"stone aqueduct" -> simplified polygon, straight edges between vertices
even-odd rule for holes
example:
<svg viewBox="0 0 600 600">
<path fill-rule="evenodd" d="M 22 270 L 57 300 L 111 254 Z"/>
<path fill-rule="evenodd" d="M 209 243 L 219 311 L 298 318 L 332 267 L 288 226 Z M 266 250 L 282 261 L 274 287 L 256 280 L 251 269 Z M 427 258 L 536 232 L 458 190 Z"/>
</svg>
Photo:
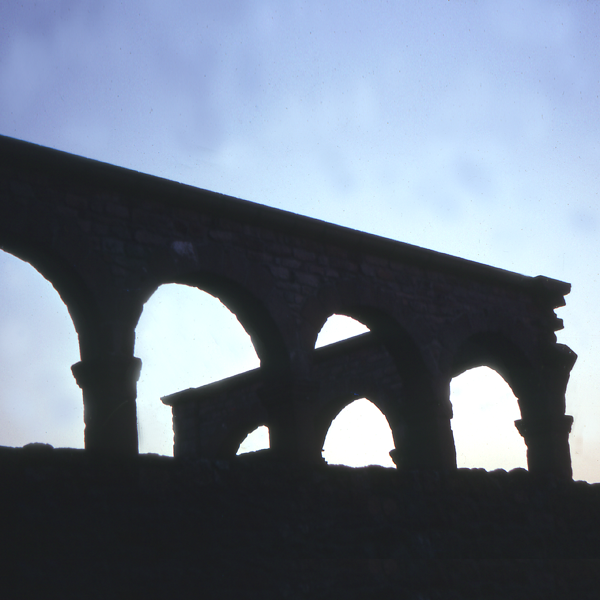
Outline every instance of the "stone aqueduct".
<svg viewBox="0 0 600 600">
<path fill-rule="evenodd" d="M 162 400 L 173 407 L 175 454 L 224 459 L 233 455 L 244 436 L 262 423 L 269 427 L 272 456 L 307 463 L 319 461 L 326 431 L 338 411 L 357 397 L 368 397 L 387 417 L 395 440 L 394 460 L 400 469 L 454 469 L 457 465 L 451 425 L 450 380 L 467 369 L 487 364 L 501 374 L 517 396 L 522 418 L 515 424 L 526 441 L 529 471 L 572 478 L 568 439 L 573 417 L 565 415 L 565 391 L 576 354 L 556 341 L 555 331 L 563 327 L 553 310 L 563 305 L 571 285 L 544 277 L 532 278 L 120 168 L 0 136 L 0 248 L 30 263 L 55 287 L 68 309 L 78 334 L 81 360 L 71 368 L 83 392 L 86 450 L 130 455 L 137 453 L 136 386 L 142 362 L 134 356 L 135 329 L 145 303 L 162 283 L 180 283 L 197 287 L 219 298 L 237 317 L 250 336 L 260 360 L 260 368 L 201 388 L 175 393 Z M 316 337 L 328 317 L 335 313 L 353 317 L 369 327 L 368 333 L 315 351 Z"/>
</svg>

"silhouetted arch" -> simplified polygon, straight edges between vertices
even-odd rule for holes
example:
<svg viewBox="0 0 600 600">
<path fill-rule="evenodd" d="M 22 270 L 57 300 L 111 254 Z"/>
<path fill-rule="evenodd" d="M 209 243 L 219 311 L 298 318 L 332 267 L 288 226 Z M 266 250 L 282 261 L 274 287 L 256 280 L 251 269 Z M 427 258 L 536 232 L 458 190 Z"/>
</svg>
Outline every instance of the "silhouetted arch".
<svg viewBox="0 0 600 600">
<path fill-rule="evenodd" d="M 0 238 L 0 249 L 31 265 L 44 278 L 51 283 L 66 306 L 74 325 L 75 329 L 80 336 L 80 350 L 82 357 L 87 348 L 80 334 L 84 333 L 91 334 L 94 340 L 100 339 L 102 335 L 101 328 L 97 326 L 101 320 L 100 313 L 93 294 L 74 268 L 71 261 L 65 259 L 48 247 L 30 241 L 25 238 L 18 241 L 11 239 L 7 240 Z"/>
<path fill-rule="evenodd" d="M 392 317 L 394 305 L 391 298 L 388 305 L 385 294 L 373 299 L 371 290 L 366 290 L 359 280 L 351 282 L 343 282 L 336 286 L 326 286 L 320 289 L 316 297 L 308 301 L 303 311 L 304 322 L 306 323 L 304 334 L 305 344 L 311 349 L 315 347 L 315 343 L 319 333 L 327 320 L 333 314 L 344 315 L 352 318 L 362 323 L 374 333 L 380 336 L 385 336 L 389 331 L 389 326 L 396 330 L 400 324 Z"/>
<path fill-rule="evenodd" d="M 111 273 L 105 262 L 91 247 L 89 237 L 81 229 L 76 219 L 70 215 L 59 215 L 51 202 L 36 202 L 35 207 L 19 202 L 0 203 L 0 248 L 31 265 L 52 284 L 67 307 L 79 336 L 81 358 L 95 353 L 96 345 L 103 342 L 102 311 L 97 297 L 84 278 L 86 273 L 93 274 L 94 284 L 103 279 L 110 280 Z"/>
<path fill-rule="evenodd" d="M 250 337 L 264 370 L 287 373 L 289 369 L 289 353 L 279 330 L 269 311 L 256 296 L 247 289 L 227 277 L 208 272 L 194 272 L 166 281 L 162 281 L 158 284 L 147 285 L 143 292 L 144 304 L 161 285 L 172 283 L 187 285 L 208 293 L 222 302 L 238 319 L 243 327 Z"/>
<path fill-rule="evenodd" d="M 334 343 L 360 335 L 369 331 L 365 325 L 354 319 L 345 315 L 334 314 L 328 318 L 319 332 L 315 345 L 315 349 Z M 341 337 L 335 332 L 331 334 L 328 333 L 328 327 L 335 328 L 350 328 L 352 332 L 348 335 L 342 335 Z M 322 340 L 325 333 L 326 340 Z"/>
<path fill-rule="evenodd" d="M 376 404 L 365 398 L 351 400 L 335 416 L 327 430 L 323 443 L 324 457 L 331 464 L 347 464 L 351 466 L 361 466 L 371 464 L 380 464 L 391 467 L 395 466 L 388 453 L 394 448 L 393 435 L 386 417 Z M 357 456 L 343 456 L 343 452 L 335 452 L 333 462 L 325 456 L 327 444 L 331 434 L 339 434 L 344 437 L 338 430 L 336 433 L 336 426 L 343 418 L 346 413 L 359 408 L 362 412 L 360 421 L 352 424 L 353 433 L 360 437 L 350 446 L 356 450 L 367 451 L 367 455 L 376 460 L 365 460 Z M 368 431 L 367 427 L 374 425 L 378 431 Z M 375 423 L 373 423 L 373 412 L 378 412 L 380 418 L 375 417 Z M 344 439 L 338 439 L 333 443 L 344 443 Z M 361 448 L 365 442 L 370 445 L 365 448 Z M 385 449 L 380 446 L 382 441 L 386 445 Z M 331 456 L 333 448 L 328 452 Z M 369 448 L 375 451 L 369 453 Z M 377 454 L 380 455 L 377 461 Z"/>
<path fill-rule="evenodd" d="M 517 398 L 521 398 L 525 393 L 532 376 L 532 365 L 520 347 L 503 334 L 492 332 L 482 332 L 473 335 L 466 339 L 452 357 L 451 377 L 454 377 L 469 369 L 486 366 L 497 372 L 508 384 Z"/>
<path fill-rule="evenodd" d="M 78 360 L 79 346 L 71 315 L 53 286 L 31 265 L 10 253 L 0 251 L 0 289 L 3 302 L 0 327 L 0 376 L 3 419 L 0 427 L 3 431 L 0 444 L 17 446 L 33 442 L 42 442 L 63 447 L 83 447 L 83 407 L 80 392 L 70 370 L 70 365 Z M 4 268 L 17 274 L 20 281 L 28 284 L 26 289 L 10 286 Z M 22 295 L 24 291 L 35 293 Z"/>
<path fill-rule="evenodd" d="M 340 388 L 337 393 L 327 390 L 323 393 L 319 410 L 315 416 L 316 442 L 323 448 L 327 434 L 333 422 L 341 412 L 357 400 L 365 398 L 379 410 L 386 419 L 392 432 L 392 436 L 396 441 L 396 435 L 402 435 L 403 422 L 399 402 L 387 396 L 384 391 L 372 391 L 377 383 L 373 383 L 370 390 L 367 386 L 361 389 L 357 387 Z M 394 449 L 390 447 L 388 451 Z"/>
<path fill-rule="evenodd" d="M 327 286 L 320 289 L 316 297 L 307 303 L 303 312 L 305 324 L 303 332 L 304 343 L 313 349 L 318 335 L 324 324 L 332 314 L 346 315 L 368 326 L 372 338 L 385 344 L 406 384 L 414 389 L 414 393 L 421 396 L 427 395 L 431 380 L 431 373 L 435 366 L 431 361 L 427 362 L 417 341 L 417 337 L 412 335 L 410 319 L 403 323 L 397 320 L 397 300 L 383 291 L 366 290 L 360 281 L 340 283 L 336 286 Z"/>
<path fill-rule="evenodd" d="M 196 388 L 258 367 L 258 359 L 248 336 L 234 316 L 213 296 L 196 288 L 175 284 L 167 284 L 160 287 L 144 306 L 144 310 L 136 328 L 136 356 L 142 360 L 143 366 L 138 386 L 138 429 L 141 451 L 172 455 L 173 449 L 173 434 L 171 410 L 160 401 L 161 396 L 189 388 Z M 225 336 L 225 342 L 220 342 L 221 336 Z M 157 305 L 154 299 L 161 300 Z"/>
<path fill-rule="evenodd" d="M 513 423 L 521 418 L 518 403 L 506 381 L 493 369 L 486 367 L 476 367 L 465 371 L 451 382 L 451 400 L 453 408 L 452 428 L 457 452 L 457 467 L 496 469 L 527 468 L 525 442 Z"/>
<path fill-rule="evenodd" d="M 270 448 L 269 437 L 269 428 L 265 425 L 261 425 L 246 435 L 240 444 L 236 453 L 238 455 L 265 449 Z"/>
<path fill-rule="evenodd" d="M 216 456 L 231 459 L 235 457 L 241 445 L 248 436 L 260 427 L 268 427 L 267 423 L 261 420 L 257 419 L 255 415 L 247 414 L 245 419 L 232 422 L 228 424 L 228 436 L 221 439 L 221 442 L 217 450 Z"/>
<path fill-rule="evenodd" d="M 481 350 L 488 355 L 478 360 L 496 366 L 518 395 L 523 418 L 516 424 L 528 445 L 528 462 L 533 471 L 571 478 L 568 438 L 573 418 L 565 414 L 565 391 L 576 354 L 556 341 L 555 332 L 563 326 L 552 310 L 562 305 L 571 285 L 543 277 L 527 277 L 258 205 L 5 138 L 1 139 L 3 193 L 0 202 L 0 245 L 23 257 L 53 283 L 67 305 L 79 335 L 82 360 L 71 368 L 84 395 L 86 450 L 124 456 L 137 453 L 135 396 L 141 361 L 134 356 L 135 326 L 146 299 L 163 283 L 184 283 L 210 292 L 233 311 L 251 337 L 262 364 L 254 375 L 191 394 L 201 414 L 185 413 L 189 395 L 170 397 L 181 438 L 181 455 L 220 457 L 241 430 L 268 421 L 274 453 L 295 461 L 319 460 L 313 425 L 324 380 L 337 398 L 336 370 L 346 370 L 360 386 L 360 395 L 385 393 L 407 424 L 398 454 L 406 468 L 454 469 L 449 386 L 453 374 L 473 364 L 473 356 Z M 321 363 L 314 340 L 330 314 L 343 314 L 363 322 L 371 332 L 357 338 L 362 364 L 335 343 L 334 356 Z M 392 378 L 371 388 L 369 357 L 384 364 Z M 487 332 L 501 333 L 513 346 L 485 338 Z"/>
</svg>

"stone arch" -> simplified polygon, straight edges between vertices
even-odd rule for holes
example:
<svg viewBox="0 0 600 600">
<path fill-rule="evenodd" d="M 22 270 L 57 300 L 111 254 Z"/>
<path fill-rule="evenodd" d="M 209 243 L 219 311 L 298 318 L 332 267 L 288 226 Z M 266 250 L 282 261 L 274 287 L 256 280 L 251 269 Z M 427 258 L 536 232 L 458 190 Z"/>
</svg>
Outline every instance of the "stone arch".
<svg viewBox="0 0 600 600">
<path fill-rule="evenodd" d="M 355 337 L 369 332 L 369 329 L 362 323 L 350 317 L 344 315 L 332 314 L 326 321 L 319 333 L 315 345 L 315 349 L 334 343 Z M 352 329 L 349 335 L 338 336 L 337 331 L 340 327 Z"/>
<path fill-rule="evenodd" d="M 102 338 L 102 333 L 98 325 L 101 312 L 96 299 L 92 291 L 74 267 L 72 261 L 65 258 L 51 248 L 41 243 L 32 243 L 26 238 L 19 240 L 5 239 L 3 235 L 0 239 L 0 249 L 23 261 L 31 266 L 54 287 L 69 312 L 75 329 L 80 337 L 80 353 L 93 352 L 92 348 L 85 344 L 82 334 L 88 333 L 95 340 Z"/>
<path fill-rule="evenodd" d="M 301 333 L 303 345 L 310 350 L 314 348 L 317 337 L 326 321 L 331 315 L 336 314 L 348 316 L 362 323 L 375 333 L 381 336 L 387 332 L 390 326 L 396 330 L 400 325 L 409 337 L 416 338 L 417 331 L 411 331 L 410 318 L 403 322 L 398 319 L 397 304 L 397 299 L 383 290 L 374 290 L 363 282 L 358 280 L 341 282 L 335 285 L 327 285 L 320 288 L 316 296 L 307 301 L 302 313 L 304 326 Z"/>
<path fill-rule="evenodd" d="M 262 425 L 271 426 L 267 412 L 260 400 L 259 391 L 263 384 L 262 368 L 247 371 L 197 388 L 184 390 L 161 398 L 163 403 L 172 407 L 173 421 L 175 433 L 174 456 L 193 456 L 213 459 L 234 457 L 241 443 L 250 432 Z"/>
<path fill-rule="evenodd" d="M 450 367 L 450 376 L 453 378 L 470 369 L 483 366 L 489 367 L 498 373 L 508 384 L 517 398 L 522 398 L 534 372 L 534 367 L 530 359 L 520 346 L 505 334 L 494 331 L 487 331 L 472 334 L 464 339 L 452 355 Z"/>
<path fill-rule="evenodd" d="M 144 302 L 162 285 L 172 283 L 187 285 L 208 293 L 216 298 L 235 315 L 250 338 L 260 362 L 260 377 L 263 382 L 288 380 L 291 369 L 291 354 L 283 334 L 281 326 L 287 315 L 288 311 L 269 296 L 265 302 L 264 296 L 270 289 L 270 277 L 259 271 L 254 278 L 250 267 L 243 269 L 244 259 L 240 258 L 241 264 L 229 256 L 229 261 L 242 266 L 231 272 L 218 270 L 219 265 L 218 252 L 211 267 L 201 268 L 197 265 L 192 269 L 188 263 L 195 262 L 196 253 L 191 251 L 182 258 L 174 275 L 168 276 L 168 270 L 156 275 L 143 286 L 138 295 L 140 299 L 138 319 L 142 312 Z M 233 419 L 227 419 L 228 424 L 222 435 L 216 436 L 203 451 L 215 456 L 235 456 L 238 447 L 248 433 L 258 426 L 266 424 L 266 420 L 255 421 L 251 415 L 246 415 L 244 411 L 238 411 Z M 257 286 L 261 296 L 254 292 Z M 215 415 L 220 410 L 215 407 Z M 257 411 L 261 418 L 263 412 Z"/>
<path fill-rule="evenodd" d="M 312 418 L 314 430 L 315 447 L 320 451 L 326 435 L 337 414 L 353 401 L 360 398 L 368 398 L 385 416 L 391 429 L 395 447 L 392 451 L 392 458 L 399 468 L 407 469 L 422 468 L 451 469 L 455 467 L 455 452 L 450 425 L 450 418 L 430 388 L 423 388 L 419 376 L 413 377 L 410 369 L 399 369 L 397 361 L 384 342 L 369 334 L 363 335 L 314 350 L 313 376 L 318 383 L 317 390 L 313 395 L 315 407 Z"/>
<path fill-rule="evenodd" d="M 102 324 L 104 307 L 95 292 L 111 280 L 112 273 L 99 252 L 94 248 L 80 223 L 68 213 L 64 214 L 56 210 L 50 201 L 41 202 L 32 196 L 27 202 L 19 201 L 0 203 L 0 248 L 33 266 L 40 274 L 52 284 L 67 307 L 79 336 L 80 352 L 82 359 L 96 356 L 98 347 L 108 343 L 105 329 Z"/>
<path fill-rule="evenodd" d="M 175 284 L 167 284 L 159 287 L 144 306 L 144 310 L 136 328 L 135 355 L 141 359 L 144 367 L 138 382 L 136 399 L 139 445 L 141 451 L 173 455 L 173 435 L 172 410 L 159 401 L 161 396 L 186 389 L 193 389 L 246 372 L 254 370 L 259 366 L 255 351 L 248 336 L 239 322 L 215 297 L 194 287 Z"/>
<path fill-rule="evenodd" d="M 565 414 L 565 393 L 570 371 L 577 357 L 568 347 L 560 344 L 548 344 L 528 352 L 504 332 L 488 331 L 475 333 L 464 338 L 453 353 L 449 369 L 452 376 L 460 374 L 470 367 L 487 366 L 498 372 L 509 385 L 517 399 L 522 418 L 514 423 L 527 445 L 527 456 L 529 471 L 536 473 L 552 473 L 557 477 L 572 478 L 572 472 L 568 438 L 573 419 Z"/>
<path fill-rule="evenodd" d="M 55 287 L 30 263 L 12 253 L 0 251 L 0 261 L 5 262 L 9 269 L 15 268 L 25 281 L 35 286 L 35 294 L 24 298 L 14 296 L 15 288 L 6 285 L 6 279 L 0 282 L 8 304 L 3 307 L 3 317 L 7 330 L 2 329 L 2 344 L 3 398 L 6 403 L 6 411 L 2 426 L 11 428 L 3 440 L 3 444 L 20 445 L 31 442 L 46 442 L 61 446 L 82 447 L 83 437 L 83 408 L 79 391 L 69 369 L 71 362 L 76 362 L 80 351 L 72 317 Z M 13 323 L 16 330 L 12 336 L 10 330 Z M 14 421 L 8 414 L 14 410 Z M 14 314 L 10 312 L 11 305 L 15 309 Z"/>
<path fill-rule="evenodd" d="M 270 448 L 270 443 L 268 438 L 269 434 L 269 428 L 265 425 L 260 425 L 247 434 L 239 445 L 236 455 L 244 454 Z M 264 438 L 267 437 L 266 444 Z M 243 447 L 247 445 L 247 448 Z"/>
<path fill-rule="evenodd" d="M 344 414 L 355 408 L 360 404 L 360 408 L 369 411 L 363 413 L 362 418 L 359 422 L 354 421 L 352 428 L 359 431 L 359 436 L 363 435 L 369 438 L 369 433 L 376 433 L 377 437 L 375 441 L 376 444 L 387 438 L 387 434 L 390 434 L 391 439 L 385 448 L 381 448 L 384 456 L 374 461 L 365 461 L 355 456 L 351 466 L 365 466 L 371 464 L 376 464 L 387 463 L 382 466 L 394 467 L 394 464 L 389 454 L 394 448 L 393 434 L 388 419 L 375 402 L 368 398 L 354 398 L 341 409 L 335 416 L 331 422 L 323 441 L 323 458 L 330 464 L 351 464 L 346 462 L 349 457 L 340 456 L 341 460 L 332 462 L 327 459 L 326 452 L 327 443 L 331 435 L 337 432 L 332 430 Z M 378 412 L 376 419 L 380 421 L 377 425 L 377 432 L 366 432 L 366 425 L 371 415 Z M 356 440 L 356 444 L 351 444 L 353 449 L 359 448 L 365 440 Z M 381 430 L 381 419 L 385 421 L 389 430 Z"/>
<path fill-rule="evenodd" d="M 407 379 L 419 379 L 420 383 L 428 381 L 435 370 L 433 364 L 427 362 L 427 357 L 423 354 L 418 341 L 418 330 L 414 330 L 408 314 L 403 315 L 397 309 L 397 298 L 383 291 L 375 292 L 357 281 L 341 283 L 335 286 L 326 286 L 320 289 L 316 297 L 307 303 L 303 312 L 304 326 L 302 332 L 303 345 L 312 354 L 318 334 L 329 317 L 334 314 L 344 315 L 359 321 L 369 328 L 371 335 L 384 343 L 395 360 L 400 371 L 406 373 Z"/>
<path fill-rule="evenodd" d="M 450 424 L 451 408 L 449 401 L 449 381 L 439 377 L 437 364 L 432 352 L 423 352 L 422 341 L 418 333 L 418 323 L 410 309 L 398 305 L 397 297 L 381 289 L 366 289 L 357 281 L 322 288 L 315 299 L 307 303 L 304 313 L 306 325 L 303 342 L 313 346 L 320 328 L 331 314 L 344 314 L 364 323 L 372 332 L 359 337 L 368 339 L 384 348 L 402 382 L 402 391 L 381 389 L 382 394 L 390 398 L 388 408 L 382 410 L 391 426 L 396 446 L 395 458 L 402 457 L 402 468 L 428 468 L 449 469 L 456 468 L 455 451 Z M 330 424 L 318 423 L 318 439 Z M 361 378 L 368 382 L 369 376 L 364 371 L 366 363 L 359 367 Z M 319 350 L 310 350 L 313 373 L 315 368 L 314 362 Z M 343 349 L 350 340 L 335 345 Z M 366 393 L 361 391 L 359 395 L 367 397 L 370 390 Z"/>
<path fill-rule="evenodd" d="M 365 390 L 364 395 L 362 392 L 346 393 L 341 393 L 336 396 L 332 396 L 327 403 L 323 405 L 316 417 L 317 429 L 317 441 L 319 448 L 323 448 L 328 433 L 334 421 L 342 412 L 356 401 L 364 398 L 376 407 L 386 419 L 390 428 L 395 447 L 402 435 L 403 423 L 401 412 L 395 404 L 382 392 L 369 392 Z M 390 447 L 387 452 L 394 450 L 394 447 Z"/>
<path fill-rule="evenodd" d="M 260 427 L 264 426 L 268 428 L 268 424 L 264 419 L 262 414 L 251 414 L 247 411 L 244 415 L 240 415 L 234 420 L 230 420 L 227 425 L 227 436 L 222 436 L 219 444 L 215 446 L 214 457 L 221 458 L 234 459 L 241 445 L 248 436 L 250 434 Z"/>
<path fill-rule="evenodd" d="M 199 289 L 215 297 L 234 314 L 250 337 L 260 361 L 262 369 L 267 373 L 288 373 L 289 367 L 290 354 L 278 324 L 265 304 L 248 288 L 229 277 L 209 271 L 197 270 L 146 284 L 141 295 L 143 302 L 139 305 L 138 322 L 143 309 L 143 305 L 155 292 L 160 286 L 172 283 L 185 285 Z"/>
<path fill-rule="evenodd" d="M 457 454 L 457 462 L 459 467 L 494 469 L 526 468 L 526 450 L 524 441 L 513 423 L 521 418 L 518 401 L 507 382 L 495 369 L 481 365 L 465 371 L 451 380 L 451 400 L 453 412 L 452 427 Z"/>
<path fill-rule="evenodd" d="M 78 341 L 81 361 L 72 365 L 71 370 L 83 394 L 85 448 L 90 450 L 125 448 L 127 453 L 137 452 L 137 433 L 135 429 L 135 383 L 140 366 L 127 357 L 124 361 L 115 349 L 122 350 L 120 340 L 116 340 L 115 332 L 123 329 L 121 321 L 112 323 L 107 316 L 116 304 L 110 301 L 110 293 L 114 290 L 105 264 L 90 252 L 86 241 L 80 232 L 69 229 L 64 223 L 57 226 L 54 235 L 57 241 L 47 239 L 51 227 L 40 233 L 40 239 L 30 238 L 38 233 L 35 224 L 18 238 L 0 229 L 0 243 L 5 250 L 28 263 L 53 285 L 66 306 L 78 335 Z M 91 273 L 96 278 L 94 287 L 89 287 L 86 275 Z M 121 395 L 119 388 L 122 379 L 126 393 Z M 118 383 L 114 384 L 113 372 L 116 368 Z M 110 290 L 107 298 L 103 294 L 105 289 Z"/>
</svg>

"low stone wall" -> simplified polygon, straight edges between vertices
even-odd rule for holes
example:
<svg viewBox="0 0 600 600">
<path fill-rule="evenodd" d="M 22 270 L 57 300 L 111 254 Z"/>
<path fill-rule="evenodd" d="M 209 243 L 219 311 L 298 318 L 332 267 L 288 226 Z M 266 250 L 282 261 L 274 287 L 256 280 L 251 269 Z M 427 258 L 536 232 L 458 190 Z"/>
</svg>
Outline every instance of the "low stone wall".
<svg viewBox="0 0 600 600">
<path fill-rule="evenodd" d="M 172 407 L 175 457 L 184 457 L 218 459 L 235 457 L 240 444 L 249 433 L 258 427 L 267 423 L 267 415 L 257 393 L 263 385 L 260 369 L 255 369 L 197 388 L 190 388 L 162 398 L 163 403 Z"/>
<path fill-rule="evenodd" d="M 174 438 L 174 456 L 179 457 L 218 459 L 233 459 L 245 437 L 259 426 L 272 427 L 264 392 L 269 383 L 260 369 L 254 369 L 204 386 L 180 391 L 162 398 L 163 403 L 172 407 Z M 394 417 L 402 410 L 403 383 L 385 344 L 370 333 L 364 334 L 334 343 L 316 350 L 312 378 L 304 381 L 309 391 L 313 420 L 316 430 L 318 462 L 327 433 L 334 419 L 345 406 L 362 397 L 366 397 L 378 407 L 397 432 L 401 429 L 401 423 L 396 424 Z"/>
<path fill-rule="evenodd" d="M 0 584 L 5 598 L 143 598 L 147 597 L 266 598 L 528 598 L 597 598 L 600 576 L 600 485 L 535 478 L 526 471 L 459 470 L 450 474 L 435 472 L 401 472 L 381 467 L 354 468 L 335 466 L 292 468 L 271 458 L 268 450 L 241 456 L 229 461 L 187 460 L 150 455 L 115 459 L 93 456 L 89 452 L 36 445 L 20 449 L 0 448 L 4 555 Z"/>
</svg>

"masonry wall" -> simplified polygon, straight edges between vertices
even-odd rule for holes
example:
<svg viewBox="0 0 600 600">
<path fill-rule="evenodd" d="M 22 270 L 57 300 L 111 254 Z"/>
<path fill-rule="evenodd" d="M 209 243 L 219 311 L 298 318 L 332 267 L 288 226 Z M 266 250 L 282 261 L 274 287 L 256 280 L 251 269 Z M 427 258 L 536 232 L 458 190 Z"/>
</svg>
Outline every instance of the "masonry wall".
<svg viewBox="0 0 600 600">
<path fill-rule="evenodd" d="M 6 138 L 0 138 L 0 247 L 29 262 L 53 284 L 68 307 L 79 337 L 81 360 L 71 369 L 83 392 L 86 450 L 124 455 L 137 455 L 136 383 L 143 365 L 135 355 L 135 329 L 145 302 L 160 285 L 174 282 L 195 286 L 218 297 L 237 317 L 251 337 L 261 363 L 261 388 L 246 420 L 268 422 L 272 452 L 290 461 L 317 462 L 330 417 L 347 399 L 343 381 L 325 370 L 314 347 L 319 330 L 331 314 L 346 314 L 368 325 L 375 345 L 383 345 L 393 367 L 389 388 L 375 393 L 391 426 L 403 468 L 455 469 L 456 465 L 451 426 L 450 379 L 470 367 L 486 365 L 498 370 L 518 398 L 522 419 L 516 424 L 528 447 L 529 470 L 572 477 L 568 439 L 572 418 L 565 414 L 565 391 L 576 354 L 556 341 L 555 331 L 563 326 L 553 309 L 562 305 L 571 285 L 543 277 L 527 277 L 251 203 Z M 373 378 L 369 360 L 353 369 L 356 386 L 368 388 Z M 218 442 L 224 448 L 233 447 L 239 434 L 237 416 L 223 425 L 232 435 Z M 351 353 L 335 360 L 347 372 L 354 359 Z M 252 392 L 238 394 L 246 402 Z"/>
<path fill-rule="evenodd" d="M 56 450 L 43 446 L 0 450 L 5 558 L 0 586 L 7 597 L 112 598 L 195 594 L 221 598 L 509 598 L 596 597 L 599 567 L 598 487 L 572 481 L 568 439 L 572 418 L 565 414 L 565 391 L 576 354 L 556 341 L 555 331 L 563 326 L 554 313 L 570 289 L 569 284 L 544 277 L 527 277 L 232 198 L 0 137 L 0 247 L 33 265 L 57 289 L 68 308 L 79 336 L 81 360 L 71 368 L 83 392 L 86 451 Z M 173 282 L 195 286 L 216 296 L 234 312 L 251 337 L 262 365 L 256 371 L 164 399 L 173 406 L 177 458 L 138 455 L 135 398 L 141 362 L 135 355 L 135 329 L 145 302 L 160 285 Z M 467 368 L 490 365 L 502 375 L 517 395 L 522 418 L 515 424 L 527 442 L 529 471 L 493 472 L 457 470 L 450 421 L 449 381 Z M 328 467 L 321 462 L 322 443 L 331 420 L 357 394 L 369 397 L 386 416 L 394 433 L 396 469 Z M 350 315 L 369 326 L 369 335 L 315 351 L 314 344 L 324 322 L 333 313 Z M 232 457 L 244 435 L 260 423 L 269 426 L 272 449 L 243 457 Z"/>
<path fill-rule="evenodd" d="M 198 388 L 185 390 L 164 398 L 163 403 L 172 406 L 175 445 L 174 452 L 176 457 L 233 459 L 240 444 L 248 434 L 258 427 L 269 425 L 269 415 L 261 400 L 261 393 L 265 386 L 265 378 L 260 368 Z M 322 448 L 331 423 L 343 408 L 355 400 L 365 397 L 375 404 L 391 421 L 397 436 L 401 435 L 402 424 L 396 408 L 403 392 L 403 384 L 393 360 L 383 343 L 367 333 L 316 350 L 313 365 L 313 390 L 314 412 L 318 419 L 318 439 Z"/>
</svg>

